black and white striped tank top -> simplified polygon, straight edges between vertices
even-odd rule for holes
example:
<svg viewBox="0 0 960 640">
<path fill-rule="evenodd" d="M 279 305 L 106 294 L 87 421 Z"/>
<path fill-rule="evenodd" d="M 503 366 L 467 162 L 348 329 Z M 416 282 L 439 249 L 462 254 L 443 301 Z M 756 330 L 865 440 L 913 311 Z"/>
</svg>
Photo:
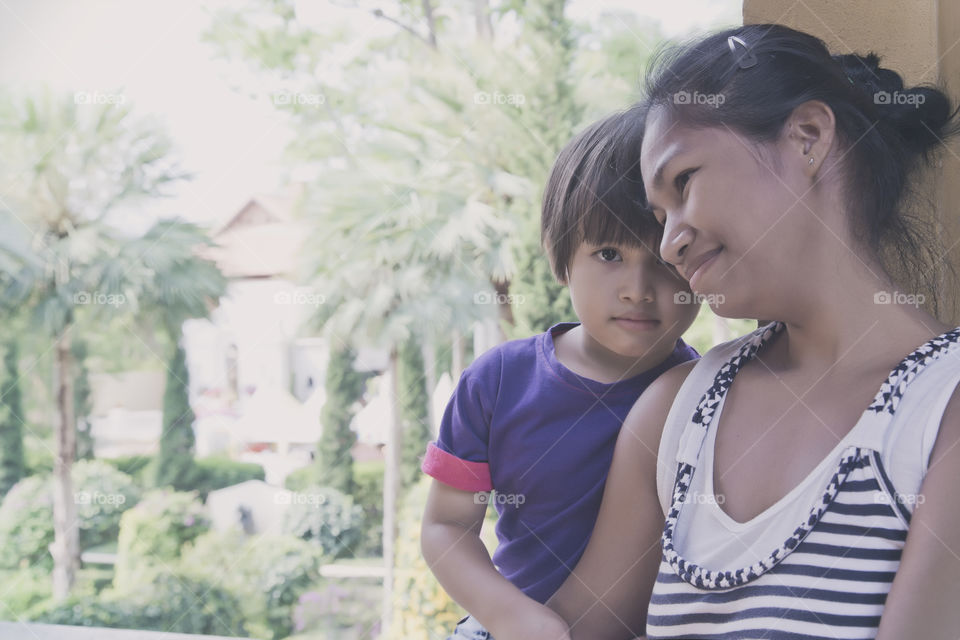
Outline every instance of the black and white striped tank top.
<svg viewBox="0 0 960 640">
<path fill-rule="evenodd" d="M 745 640 L 757 638 L 776 640 L 875 639 L 885 601 L 901 559 L 911 513 L 889 480 L 880 456 L 883 433 L 896 411 L 905 390 L 922 370 L 948 353 L 956 357 L 960 351 L 960 327 L 930 340 L 901 361 L 891 372 L 855 427 L 859 435 L 840 455 L 835 472 L 807 516 L 776 549 L 759 551 L 759 560 L 752 565 L 725 568 L 699 566 L 685 558 L 674 545 L 677 524 L 689 492 L 709 426 L 735 375 L 783 325 L 777 322 L 760 329 L 717 371 L 711 387 L 703 394 L 685 431 L 689 454 L 681 454 L 662 538 L 663 555 L 648 610 L 647 629 L 648 640 Z"/>
</svg>

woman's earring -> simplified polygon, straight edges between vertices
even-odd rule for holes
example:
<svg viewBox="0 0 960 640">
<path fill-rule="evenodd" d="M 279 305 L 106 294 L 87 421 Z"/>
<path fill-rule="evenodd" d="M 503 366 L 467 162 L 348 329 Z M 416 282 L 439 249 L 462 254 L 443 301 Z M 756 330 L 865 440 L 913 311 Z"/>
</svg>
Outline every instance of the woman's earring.
<svg viewBox="0 0 960 640">
<path fill-rule="evenodd" d="M 814 163 L 814 157 L 811 156 L 809 159 L 808 164 L 812 166 Z"/>
</svg>

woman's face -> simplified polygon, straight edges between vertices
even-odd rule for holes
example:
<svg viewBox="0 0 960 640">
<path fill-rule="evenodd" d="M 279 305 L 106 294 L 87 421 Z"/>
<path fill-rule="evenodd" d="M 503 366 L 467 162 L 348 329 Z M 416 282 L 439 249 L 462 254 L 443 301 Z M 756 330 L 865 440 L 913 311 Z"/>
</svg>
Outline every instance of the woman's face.
<svg viewBox="0 0 960 640">
<path fill-rule="evenodd" d="M 641 154 L 641 168 L 648 199 L 664 229 L 661 251 L 664 260 L 674 265 L 696 293 L 703 294 L 716 313 L 728 317 L 780 317 L 785 296 L 789 296 L 811 265 L 810 247 L 815 247 L 824 231 L 805 196 L 810 189 L 809 177 L 794 167 L 803 167 L 807 158 L 793 158 L 784 154 L 803 155 L 794 143 L 774 143 L 760 147 L 742 135 L 724 127 L 691 128 L 673 119 L 661 107 L 649 113 Z"/>
</svg>

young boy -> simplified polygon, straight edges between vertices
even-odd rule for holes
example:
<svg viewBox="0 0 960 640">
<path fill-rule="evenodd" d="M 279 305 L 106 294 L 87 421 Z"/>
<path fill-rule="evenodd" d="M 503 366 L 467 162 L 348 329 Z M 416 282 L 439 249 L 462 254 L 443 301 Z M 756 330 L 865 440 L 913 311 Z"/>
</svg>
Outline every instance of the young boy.
<svg viewBox="0 0 960 640">
<path fill-rule="evenodd" d="M 438 440 L 429 446 L 421 469 L 434 478 L 423 520 L 421 541 L 423 556 L 446 591 L 471 614 L 459 623 L 452 638 L 514 640 L 545 632 L 543 628 L 528 629 L 529 620 L 551 617 L 561 638 L 566 625 L 543 605 L 576 565 L 592 533 L 621 423 L 644 388 L 665 370 L 698 355 L 679 338 L 698 314 L 686 281 L 657 256 L 661 229 L 651 213 L 641 207 L 643 191 L 638 167 L 643 125 L 637 113 L 627 110 L 595 123 L 570 142 L 559 155 L 545 189 L 542 212 L 542 239 L 557 279 L 568 287 L 579 323 L 561 323 L 540 335 L 503 344 L 481 355 L 463 374 L 444 415 Z M 500 512 L 496 528 L 499 543 L 492 561 L 479 537 L 488 501 Z"/>
</svg>

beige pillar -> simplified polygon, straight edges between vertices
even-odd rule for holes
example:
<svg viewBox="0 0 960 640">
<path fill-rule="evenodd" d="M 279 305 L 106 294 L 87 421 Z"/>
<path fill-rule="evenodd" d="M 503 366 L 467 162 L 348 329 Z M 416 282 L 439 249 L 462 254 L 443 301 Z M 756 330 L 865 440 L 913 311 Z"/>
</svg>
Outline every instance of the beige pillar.
<svg viewBox="0 0 960 640">
<path fill-rule="evenodd" d="M 908 86 L 926 83 L 942 84 L 956 100 L 960 101 L 960 2 L 951 0 L 743 0 L 743 19 L 745 24 L 775 22 L 810 33 L 824 40 L 833 53 L 865 53 L 873 51 L 883 57 L 883 66 L 899 71 Z M 954 140 L 942 155 L 942 159 L 929 178 L 936 195 L 935 210 L 931 212 L 942 226 L 944 257 L 960 275 L 960 141 Z M 942 306 L 939 315 L 943 321 L 956 325 L 960 324 L 960 277 L 945 282 L 940 291 Z"/>
</svg>

